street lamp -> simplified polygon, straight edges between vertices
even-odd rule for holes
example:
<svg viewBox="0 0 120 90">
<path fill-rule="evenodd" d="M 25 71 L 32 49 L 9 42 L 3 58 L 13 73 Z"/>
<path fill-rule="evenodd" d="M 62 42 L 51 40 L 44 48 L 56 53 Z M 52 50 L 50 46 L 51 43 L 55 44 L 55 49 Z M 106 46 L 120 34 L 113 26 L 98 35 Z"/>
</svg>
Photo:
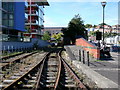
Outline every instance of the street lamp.
<svg viewBox="0 0 120 90">
<path fill-rule="evenodd" d="M 107 3 L 108 2 L 103 1 L 105 2 L 101 2 L 101 4 L 103 7 L 103 47 L 105 43 L 104 42 L 104 9 Z"/>
</svg>

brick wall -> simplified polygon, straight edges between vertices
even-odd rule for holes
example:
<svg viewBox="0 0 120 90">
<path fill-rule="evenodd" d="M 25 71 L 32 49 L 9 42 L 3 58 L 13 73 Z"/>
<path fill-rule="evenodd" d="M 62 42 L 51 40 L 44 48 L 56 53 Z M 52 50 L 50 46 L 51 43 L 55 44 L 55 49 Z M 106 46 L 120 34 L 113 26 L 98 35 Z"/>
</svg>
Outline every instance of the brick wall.
<svg viewBox="0 0 120 90">
<path fill-rule="evenodd" d="M 84 50 L 89 51 L 90 55 L 92 55 L 94 58 L 99 59 L 100 57 L 100 49 L 99 49 L 94 45 L 83 38 L 78 38 L 80 39 L 76 39 L 76 44 L 77 46 L 81 46 Z"/>
</svg>

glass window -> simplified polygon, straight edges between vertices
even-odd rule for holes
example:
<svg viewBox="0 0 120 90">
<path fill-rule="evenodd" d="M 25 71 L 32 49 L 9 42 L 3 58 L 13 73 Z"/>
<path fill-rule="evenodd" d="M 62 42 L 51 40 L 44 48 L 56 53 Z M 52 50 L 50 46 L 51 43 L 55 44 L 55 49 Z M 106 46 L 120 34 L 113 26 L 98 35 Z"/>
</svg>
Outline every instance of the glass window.
<svg viewBox="0 0 120 90">
<path fill-rule="evenodd" d="M 9 7 L 8 11 L 11 12 L 13 12 L 13 2 L 9 2 Z"/>
<path fill-rule="evenodd" d="M 9 20 L 9 26 L 12 27 L 13 27 L 13 20 Z"/>
<path fill-rule="evenodd" d="M 9 19 L 13 19 L 13 14 L 9 14 Z"/>
<path fill-rule="evenodd" d="M 2 8 L 6 10 L 8 10 L 8 2 L 2 2 Z"/>
<path fill-rule="evenodd" d="M 2 14 L 2 18 L 4 19 L 8 19 L 8 14 L 4 12 Z"/>
<path fill-rule="evenodd" d="M 2 20 L 2 25 L 7 26 L 8 26 L 8 20 Z"/>
</svg>

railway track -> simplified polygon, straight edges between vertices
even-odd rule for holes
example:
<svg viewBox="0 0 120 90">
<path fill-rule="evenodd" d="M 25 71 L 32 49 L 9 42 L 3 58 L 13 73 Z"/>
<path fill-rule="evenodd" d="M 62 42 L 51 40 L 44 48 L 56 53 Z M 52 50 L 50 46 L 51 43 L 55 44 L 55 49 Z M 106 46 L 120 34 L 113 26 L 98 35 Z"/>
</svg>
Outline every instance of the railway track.
<svg viewBox="0 0 120 90">
<path fill-rule="evenodd" d="M 4 70 L 10 66 L 12 66 L 10 65 L 18 62 L 21 62 L 19 61 L 27 57 L 36 53 L 38 52 L 33 52 L 31 53 L 26 53 L 18 54 L 14 57 L 10 58 L 6 60 L 5 61 L 2 57 L 2 60 L 0 62 L 0 67 L 3 71 Z"/>
<path fill-rule="evenodd" d="M 7 80 L 3 82 L 3 84 L 2 89 L 5 90 L 22 89 L 40 90 L 71 90 L 87 90 L 87 89 L 82 83 L 74 72 L 70 67 L 64 60 L 60 55 L 60 52 L 58 51 L 54 51 L 56 52 L 51 52 L 47 54 L 46 55 L 43 59 L 38 61 L 38 62 L 33 65 L 29 65 L 31 66 L 27 68 L 22 71 L 21 70 L 21 75 L 19 76 L 15 79 Z M 14 75 L 13 79 L 15 77 Z"/>
<path fill-rule="evenodd" d="M 20 68 L 28 65 L 33 62 L 35 61 L 29 60 L 37 54 L 37 52 L 32 52 L 30 53 L 26 53 L 22 55 L 17 56 L 14 58 L 12 58 L 8 60 L 5 61 L 7 62 L 4 62 L 0 63 L 0 69 L 1 67 L 0 76 L 0 84 L 5 80 L 9 78 L 10 76 L 15 75 L 13 74 L 17 72 L 21 69 Z"/>
<path fill-rule="evenodd" d="M 3 56 L 0 58 L 3 60 L 5 60 L 19 55 L 24 54 L 24 52 L 19 52 L 19 53 L 11 55 Z"/>
</svg>

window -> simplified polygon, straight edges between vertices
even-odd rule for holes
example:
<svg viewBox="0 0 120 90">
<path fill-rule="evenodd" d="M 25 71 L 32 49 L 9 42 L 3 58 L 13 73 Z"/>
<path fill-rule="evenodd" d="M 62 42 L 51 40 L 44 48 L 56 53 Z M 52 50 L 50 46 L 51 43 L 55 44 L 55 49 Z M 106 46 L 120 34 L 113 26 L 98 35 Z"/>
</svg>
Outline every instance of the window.
<svg viewBox="0 0 120 90">
<path fill-rule="evenodd" d="M 2 25 L 7 26 L 8 26 L 8 20 L 2 20 Z"/>
<path fill-rule="evenodd" d="M 8 9 L 9 7 L 8 11 L 10 12 L 13 12 L 13 2 L 9 2 L 9 6 Z"/>
<path fill-rule="evenodd" d="M 13 20 L 9 20 L 9 26 L 12 27 L 13 27 Z"/>
<path fill-rule="evenodd" d="M 4 19 L 8 19 L 8 14 L 4 12 L 2 14 L 2 18 Z"/>
<path fill-rule="evenodd" d="M 6 10 L 8 10 L 8 2 L 2 2 L 2 8 Z"/>
<path fill-rule="evenodd" d="M 13 19 L 13 14 L 9 14 L 9 19 Z"/>
</svg>

